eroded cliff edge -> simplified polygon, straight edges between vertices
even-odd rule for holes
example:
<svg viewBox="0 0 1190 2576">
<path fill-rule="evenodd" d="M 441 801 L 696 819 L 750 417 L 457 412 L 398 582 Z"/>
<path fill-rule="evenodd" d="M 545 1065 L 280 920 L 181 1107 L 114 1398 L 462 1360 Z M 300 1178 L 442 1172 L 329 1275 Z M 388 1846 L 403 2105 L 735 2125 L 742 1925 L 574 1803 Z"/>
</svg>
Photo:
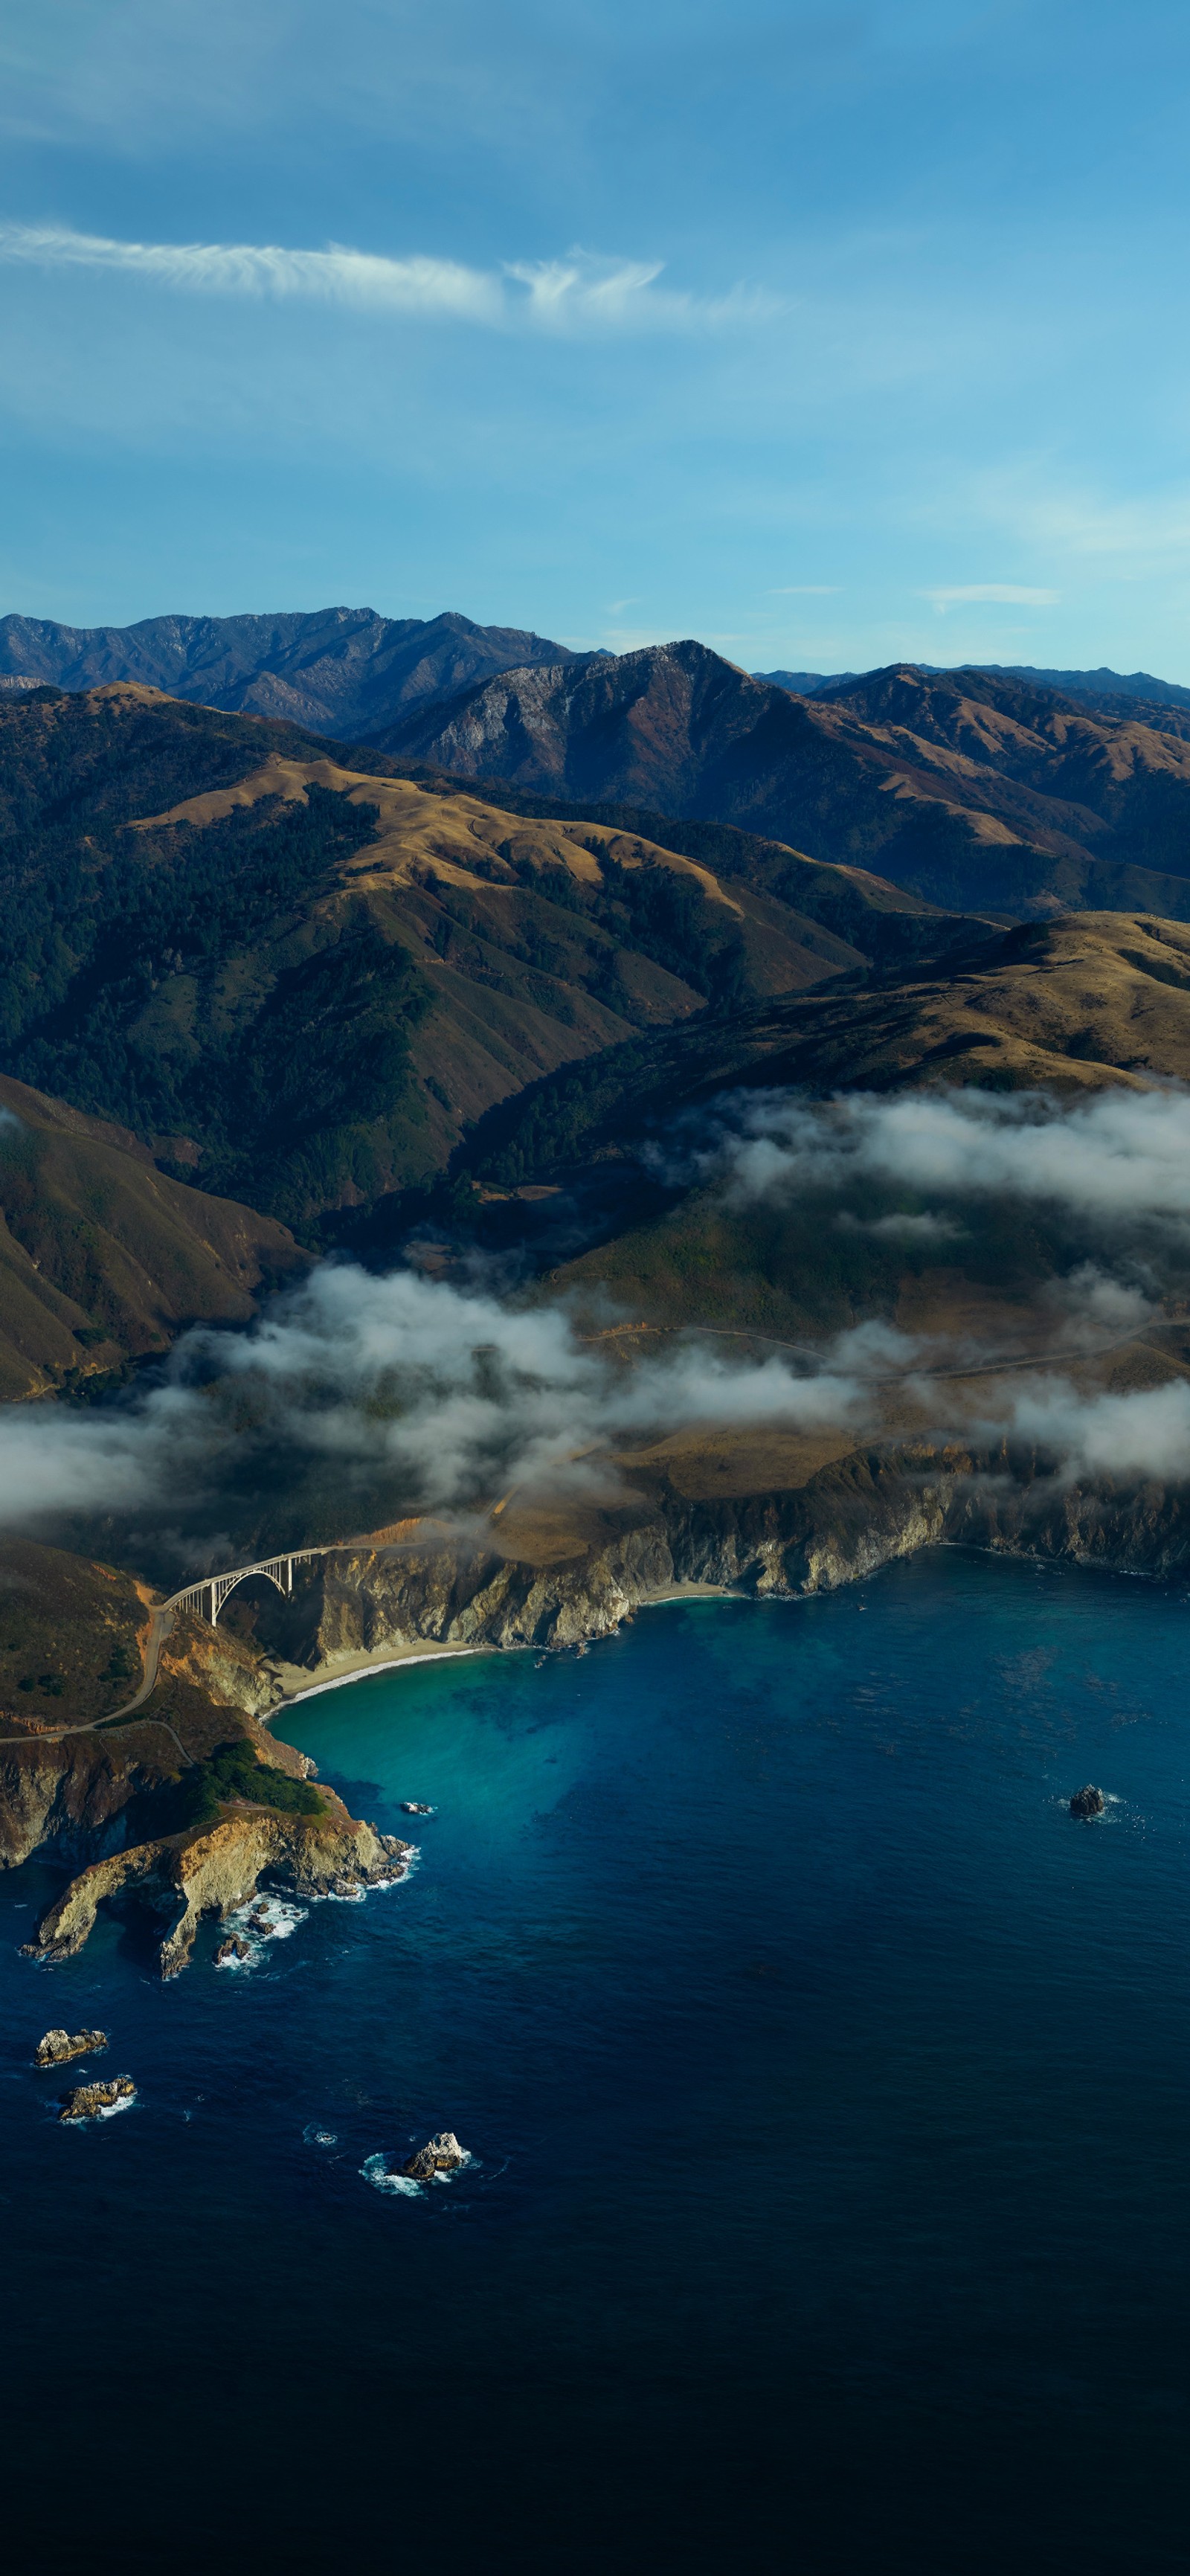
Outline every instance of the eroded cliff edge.
<svg viewBox="0 0 1190 2576">
<path fill-rule="evenodd" d="M 1055 1463 L 1036 1449 L 984 1449 L 921 1442 L 863 1447 L 825 1466 L 798 1487 L 761 1494 L 691 1500 L 661 1482 L 654 1493 L 590 1515 L 576 1545 L 544 1515 L 526 1531 L 514 1521 L 455 1536 L 428 1523 L 389 1543 L 345 1549 L 325 1559 L 300 1590 L 290 1612 L 287 1653 L 308 1675 L 339 1661 L 429 1643 L 455 1647 L 570 1648 L 610 1633 L 639 1606 L 684 1583 L 725 1588 L 759 1598 L 796 1597 L 845 1585 L 924 1547 L 948 1543 L 1156 1578 L 1172 1576 L 1190 1564 L 1190 1500 L 1183 1489 L 1152 1482 L 1073 1486 L 1060 1480 Z"/>
<path fill-rule="evenodd" d="M 43 1962 L 69 1957 L 85 1943 L 100 1904 L 136 1908 L 153 1922 L 164 1975 L 185 1966 L 202 1915 L 226 1916 L 255 1893 L 262 1876 L 304 1897 L 353 1893 L 404 1874 L 410 1846 L 353 1817 L 332 1789 L 312 1783 L 313 1764 L 262 1728 L 257 1713 L 275 1694 L 258 1658 L 237 1638 L 183 1618 L 162 1650 L 157 1685 L 143 1711 L 130 1721 L 86 1724 L 7 1735 L 0 1720 L 0 1863 L 13 1866 L 38 1851 L 75 1871 L 45 1915 L 29 1948 Z"/>
</svg>

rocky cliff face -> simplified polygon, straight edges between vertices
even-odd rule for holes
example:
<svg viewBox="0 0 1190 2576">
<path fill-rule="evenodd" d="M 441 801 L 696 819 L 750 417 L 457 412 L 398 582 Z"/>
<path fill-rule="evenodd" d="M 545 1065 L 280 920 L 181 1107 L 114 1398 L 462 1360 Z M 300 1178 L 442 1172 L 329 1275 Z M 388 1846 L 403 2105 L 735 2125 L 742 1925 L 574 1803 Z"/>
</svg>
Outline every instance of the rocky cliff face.
<svg viewBox="0 0 1190 2576">
<path fill-rule="evenodd" d="M 291 1747 L 270 1737 L 257 1722 L 278 1696 L 262 1663 L 234 1636 L 197 1619 L 179 1619 L 161 1651 L 158 1687 L 141 1716 L 114 1728 L 95 1727 L 16 1740 L 0 1737 L 0 1868 L 18 1865 L 38 1850 L 49 1850 L 73 1867 L 119 1850 L 126 1842 L 133 1804 L 162 1789 L 233 1734 L 244 1734 L 260 1758 L 298 1778 L 312 1767 Z"/>
<path fill-rule="evenodd" d="M 115 1848 L 124 1840 L 124 1810 L 139 1789 L 155 1789 L 178 1770 L 181 1757 L 169 1731 L 153 1720 L 145 1720 L 108 1734 L 93 1730 L 66 1737 L 46 1737 L 0 1745 L 0 1866 L 16 1866 L 38 1850 L 50 1849 L 70 1864 Z"/>
<path fill-rule="evenodd" d="M 314 1670 L 332 1656 L 433 1641 L 462 1646 L 567 1648 L 609 1633 L 639 1605 L 677 1583 L 711 1584 L 763 1597 L 805 1595 L 849 1583 L 925 1546 L 947 1543 L 1102 1566 L 1113 1571 L 1169 1577 L 1190 1564 L 1190 1497 L 1155 1482 L 1063 1486 L 1047 1458 L 1034 1451 L 982 1450 L 924 1444 L 863 1449 L 821 1471 L 801 1489 L 724 1502 L 690 1502 L 664 1491 L 604 1544 L 544 1565 L 486 1545 L 408 1542 L 373 1550 L 346 1551 L 324 1561 L 307 1595 L 303 1660 Z"/>
<path fill-rule="evenodd" d="M 214 1912 L 224 1917 L 253 1893 L 264 1872 L 303 1897 L 352 1892 L 404 1874 L 410 1846 L 354 1819 L 333 1792 L 323 1791 L 323 1813 L 317 1817 L 269 1814 L 250 1807 L 226 1816 L 204 1831 L 140 1844 L 96 1862 L 75 1877 L 42 1921 L 30 1950 L 41 1961 L 57 1961 L 74 1954 L 86 1943 L 100 1902 L 132 1901 L 162 1917 L 161 1963 L 163 1975 L 172 1975 L 186 1964 L 201 1916 Z"/>
</svg>

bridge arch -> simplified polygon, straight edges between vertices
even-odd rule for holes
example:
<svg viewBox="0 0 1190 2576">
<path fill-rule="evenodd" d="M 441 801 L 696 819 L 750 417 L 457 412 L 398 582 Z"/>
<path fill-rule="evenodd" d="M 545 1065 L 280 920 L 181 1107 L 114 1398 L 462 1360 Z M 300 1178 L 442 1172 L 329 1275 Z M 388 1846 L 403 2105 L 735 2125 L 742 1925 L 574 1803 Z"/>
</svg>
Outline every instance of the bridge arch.
<svg viewBox="0 0 1190 2576">
<path fill-rule="evenodd" d="M 263 1579 L 273 1584 L 284 1600 L 289 1597 L 292 1587 L 292 1573 L 288 1561 L 284 1560 L 280 1566 L 268 1563 L 243 1568 L 230 1575 L 214 1579 L 211 1585 L 212 1603 L 212 1624 L 217 1624 L 221 1610 L 243 1583 L 250 1580 Z"/>
<path fill-rule="evenodd" d="M 191 1611 L 216 1626 L 222 1605 L 239 1584 L 252 1577 L 266 1577 L 287 1600 L 293 1593 L 293 1568 L 334 1552 L 333 1548 L 323 1545 L 289 1551 L 216 1575 L 208 1575 L 178 1591 L 162 1605 L 163 1611 Z"/>
</svg>

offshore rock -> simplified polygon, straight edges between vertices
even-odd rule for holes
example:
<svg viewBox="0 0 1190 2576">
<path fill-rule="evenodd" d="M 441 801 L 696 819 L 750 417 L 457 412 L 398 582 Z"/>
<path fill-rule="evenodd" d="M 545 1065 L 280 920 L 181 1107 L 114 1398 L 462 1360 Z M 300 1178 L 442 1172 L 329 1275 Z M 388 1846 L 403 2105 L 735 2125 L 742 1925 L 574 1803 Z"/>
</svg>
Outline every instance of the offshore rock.
<svg viewBox="0 0 1190 2576">
<path fill-rule="evenodd" d="M 432 2179 L 436 2173 L 458 2170 L 467 2160 L 466 2153 L 461 2147 L 454 2133 L 444 2132 L 433 2137 L 408 2160 L 401 2171 L 408 2177 L 419 2181 Z"/>
<path fill-rule="evenodd" d="M 66 2096 L 59 2114 L 60 2121 L 79 2121 L 92 2118 L 134 2097 L 136 2089 L 132 2077 L 122 2075 L 105 2082 L 98 2082 L 78 2087 Z"/>
<path fill-rule="evenodd" d="M 240 1935 L 233 1935 L 224 1940 L 216 1949 L 214 1963 L 217 1967 L 234 1962 L 246 1961 L 250 1955 L 249 1945 Z"/>
<path fill-rule="evenodd" d="M 60 2028 L 53 2028 L 46 2033 L 37 2047 L 35 2061 L 39 2067 L 55 2067 L 80 2056 L 105 2051 L 109 2044 L 107 2034 L 100 2030 L 89 2030 L 71 2034 Z"/>
<path fill-rule="evenodd" d="M 1075 1792 L 1070 1798 L 1069 1809 L 1072 1816 L 1079 1819 L 1090 1819 L 1104 1812 L 1105 1802 L 1103 1792 L 1095 1785 L 1087 1785 Z"/>
<path fill-rule="evenodd" d="M 42 1961 L 62 1960 L 80 1951 L 92 1928 L 99 1903 L 131 1901 L 165 1918 L 159 1956 L 163 1975 L 171 1976 L 187 1964 L 198 1924 L 204 1913 L 227 1917 L 255 1894 L 261 1875 L 280 1881 L 300 1897 L 324 1896 L 344 1876 L 363 1886 L 390 1882 L 407 1864 L 410 1846 L 353 1818 L 331 1790 L 323 1790 L 323 1810 L 317 1817 L 263 1809 L 248 1809 L 224 1816 L 210 1827 L 141 1844 L 92 1864 L 74 1879 L 44 1917 L 29 1951 Z"/>
</svg>

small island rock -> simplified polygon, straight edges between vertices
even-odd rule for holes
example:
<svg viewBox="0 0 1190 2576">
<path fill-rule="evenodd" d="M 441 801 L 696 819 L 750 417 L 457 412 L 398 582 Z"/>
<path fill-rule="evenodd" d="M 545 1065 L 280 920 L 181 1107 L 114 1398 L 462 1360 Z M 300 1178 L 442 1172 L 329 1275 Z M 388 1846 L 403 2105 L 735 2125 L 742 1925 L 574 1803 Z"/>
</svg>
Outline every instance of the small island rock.
<svg viewBox="0 0 1190 2576">
<path fill-rule="evenodd" d="M 54 2067 L 80 2056 L 105 2050 L 109 2044 L 107 2034 L 100 2030 L 86 2030 L 71 2034 L 60 2028 L 48 2030 L 38 2045 L 35 2062 L 40 2067 Z"/>
<path fill-rule="evenodd" d="M 110 2080 L 77 2087 L 66 2098 L 58 2115 L 63 2122 L 89 2119 L 133 2097 L 136 2091 L 132 2077 L 122 2075 Z"/>
<path fill-rule="evenodd" d="M 454 2133 L 444 2132 L 435 2136 L 409 2159 L 401 2170 L 406 2176 L 419 2181 L 432 2179 L 436 2173 L 454 2171 L 468 2160 Z"/>
<path fill-rule="evenodd" d="M 221 1966 L 233 1960 L 244 1961 L 250 1957 L 249 1944 L 240 1935 L 232 1935 L 225 1939 L 218 1947 L 215 1954 L 215 1966 Z"/>
<path fill-rule="evenodd" d="M 1073 1817 L 1085 1820 L 1095 1817 L 1104 1811 L 1105 1802 L 1103 1792 L 1095 1785 L 1086 1785 L 1072 1795 L 1069 1802 L 1069 1810 Z"/>
<path fill-rule="evenodd" d="M 429 1815 L 434 1811 L 430 1805 L 423 1802 L 409 1800 L 401 1802 L 402 1811 L 408 1814 L 417 1815 Z"/>
</svg>

